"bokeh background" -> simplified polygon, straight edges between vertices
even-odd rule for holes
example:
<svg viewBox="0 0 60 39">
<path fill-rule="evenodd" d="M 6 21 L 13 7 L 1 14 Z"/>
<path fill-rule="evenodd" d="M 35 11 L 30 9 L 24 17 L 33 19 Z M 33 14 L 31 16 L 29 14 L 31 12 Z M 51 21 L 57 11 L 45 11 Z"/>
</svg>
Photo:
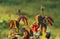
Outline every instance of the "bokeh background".
<svg viewBox="0 0 60 39">
<path fill-rule="evenodd" d="M 19 8 L 24 16 L 25 15 L 28 19 L 29 25 L 29 26 L 35 21 L 35 17 L 37 13 L 41 15 L 41 7 L 40 9 L 41 3 L 45 8 L 44 15 L 47 16 L 45 15 L 50 16 L 55 20 L 53 21 L 55 21 L 53 26 L 48 26 L 48 30 L 51 31 L 51 39 L 60 39 L 60 0 L 0 0 L 0 39 L 9 39 L 7 38 L 8 36 L 9 28 L 8 24 L 10 20 L 14 20 L 17 19 L 18 15 L 17 17 L 18 11 Z"/>
</svg>

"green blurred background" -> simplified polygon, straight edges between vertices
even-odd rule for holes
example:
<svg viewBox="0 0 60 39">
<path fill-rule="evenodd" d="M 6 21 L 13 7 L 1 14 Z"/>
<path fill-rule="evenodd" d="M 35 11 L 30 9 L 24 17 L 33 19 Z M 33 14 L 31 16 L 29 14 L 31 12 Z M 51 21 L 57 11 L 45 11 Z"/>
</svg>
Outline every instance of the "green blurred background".
<svg viewBox="0 0 60 39">
<path fill-rule="evenodd" d="M 0 39 L 9 39 L 7 38 L 8 34 L 9 28 L 8 24 L 10 20 L 18 19 L 17 18 L 18 11 L 16 10 L 20 9 L 23 15 L 25 15 L 28 19 L 29 23 L 29 27 L 35 20 L 35 17 L 37 13 L 40 14 L 41 14 L 41 7 L 40 9 L 41 3 L 45 8 L 45 10 L 44 15 L 51 16 L 54 20 L 55 21 L 53 26 L 48 26 L 48 30 L 51 31 L 51 39 L 60 39 L 60 0 L 0 0 Z"/>
</svg>

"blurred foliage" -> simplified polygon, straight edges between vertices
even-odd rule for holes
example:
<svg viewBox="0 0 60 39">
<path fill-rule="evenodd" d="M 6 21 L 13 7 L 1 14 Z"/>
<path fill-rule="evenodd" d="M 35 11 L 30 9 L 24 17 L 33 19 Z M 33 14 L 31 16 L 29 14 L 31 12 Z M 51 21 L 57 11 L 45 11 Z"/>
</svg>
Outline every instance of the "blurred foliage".
<svg viewBox="0 0 60 39">
<path fill-rule="evenodd" d="M 40 5 L 42 2 L 43 6 L 45 6 L 45 12 L 44 12 L 45 15 L 50 16 L 54 19 L 55 22 L 54 23 L 53 27 L 51 28 L 51 27 L 48 28 L 51 30 L 52 33 L 51 37 L 52 36 L 51 39 L 55 39 L 55 37 L 57 36 L 57 34 L 60 35 L 60 29 L 59 29 L 60 28 L 59 24 L 60 25 L 60 0 L 0 0 L 0 21 L 3 20 L 2 22 L 0 22 L 0 30 L 1 30 L 1 36 L 0 36 L 2 39 L 7 39 L 7 34 L 9 33 L 7 31 L 9 31 L 9 27 L 8 24 L 10 20 L 14 20 L 17 19 L 17 13 L 19 13 L 17 12 L 18 9 L 21 9 L 22 14 L 25 15 L 28 18 L 28 21 L 29 21 L 29 27 L 35 21 L 35 16 L 36 16 L 36 14 L 41 14 L 41 9 L 40 8 L 41 5 Z M 55 32 L 57 32 L 55 33 Z M 7 33 L 5 34 L 5 33 Z M 58 33 L 56 34 L 56 33 Z"/>
</svg>

